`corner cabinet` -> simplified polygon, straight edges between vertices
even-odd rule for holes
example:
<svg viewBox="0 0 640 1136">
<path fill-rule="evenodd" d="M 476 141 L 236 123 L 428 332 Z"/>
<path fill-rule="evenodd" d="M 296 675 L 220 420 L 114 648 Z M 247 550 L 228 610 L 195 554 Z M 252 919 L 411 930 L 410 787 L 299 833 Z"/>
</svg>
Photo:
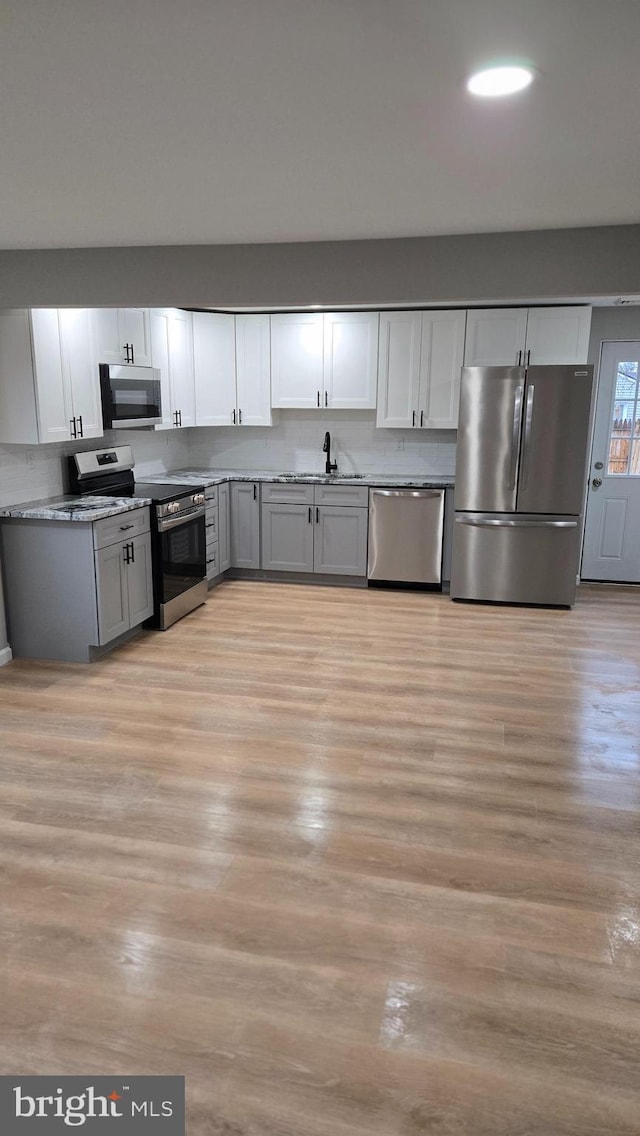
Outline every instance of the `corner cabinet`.
<svg viewBox="0 0 640 1136">
<path fill-rule="evenodd" d="M 380 317 L 380 331 L 377 412 L 377 426 L 389 428 L 457 429 L 461 366 L 464 353 L 466 315 L 464 311 L 434 311 L 381 312 Z"/>
<path fill-rule="evenodd" d="M 94 331 L 99 363 L 121 364 L 126 363 L 142 366 L 152 366 L 150 320 L 150 308 L 99 308 L 92 311 Z"/>
<path fill-rule="evenodd" d="M 377 345 L 379 313 L 373 312 L 280 313 L 271 317 L 271 350 L 272 406 L 278 408 L 327 409 L 374 409 L 376 404 Z"/>
<path fill-rule="evenodd" d="M 91 524 L 80 521 L 9 519 L 1 521 L 5 586 L 12 650 L 15 657 L 33 657 L 88 663 L 154 614 L 149 508 L 143 507 L 109 517 Z"/>
<path fill-rule="evenodd" d="M 98 365 L 90 309 L 42 309 L 10 309 L 0 311 L 0 442 L 30 444 L 102 437 L 103 432 Z"/>
<path fill-rule="evenodd" d="M 546 364 L 570 364 L 587 362 L 591 319 L 591 307 L 585 305 L 559 306 L 550 307 L 470 309 L 467 314 L 467 329 L 464 362 L 467 366 Z"/>
</svg>

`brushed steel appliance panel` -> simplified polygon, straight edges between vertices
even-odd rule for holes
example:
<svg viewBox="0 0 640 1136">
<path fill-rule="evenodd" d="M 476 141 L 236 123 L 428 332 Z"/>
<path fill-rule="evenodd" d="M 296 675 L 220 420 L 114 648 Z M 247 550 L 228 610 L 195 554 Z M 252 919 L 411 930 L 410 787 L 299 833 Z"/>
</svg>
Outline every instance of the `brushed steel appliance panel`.
<svg viewBox="0 0 640 1136">
<path fill-rule="evenodd" d="M 452 598 L 510 603 L 572 606 L 575 600 L 580 541 L 580 524 L 577 516 L 524 514 L 457 513 L 455 520 L 450 594 Z"/>
<path fill-rule="evenodd" d="M 464 367 L 462 371 L 457 446 L 455 501 L 455 510 L 500 511 L 511 512 L 516 510 L 518 469 L 525 386 L 525 369 L 518 367 Z"/>
<path fill-rule="evenodd" d="M 371 488 L 369 497 L 368 579 L 395 582 L 434 584 L 441 584 L 445 490 L 440 489 L 392 490 Z"/>
<path fill-rule="evenodd" d="M 203 579 L 186 591 L 182 592 L 167 602 L 159 604 L 158 624 L 161 630 L 165 630 L 187 614 L 206 602 L 208 597 L 208 587 L 207 580 Z"/>
<path fill-rule="evenodd" d="M 593 366 L 531 366 L 527 369 L 517 501 L 517 512 L 528 513 L 580 514 L 585 490 L 589 424 L 593 375 Z"/>
</svg>

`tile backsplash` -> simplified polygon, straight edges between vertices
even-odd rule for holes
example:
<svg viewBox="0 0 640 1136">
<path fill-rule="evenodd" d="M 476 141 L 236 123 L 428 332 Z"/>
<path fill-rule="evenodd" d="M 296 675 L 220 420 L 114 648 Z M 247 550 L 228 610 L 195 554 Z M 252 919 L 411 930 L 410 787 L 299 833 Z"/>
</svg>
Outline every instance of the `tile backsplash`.
<svg viewBox="0 0 640 1136">
<path fill-rule="evenodd" d="M 456 431 L 445 431 L 377 429 L 375 411 L 346 411 L 283 410 L 274 412 L 274 425 L 270 427 L 233 428 L 229 427 L 191 430 L 190 457 L 192 465 L 235 469 L 246 468 L 318 472 L 324 468 L 325 455 L 321 452 L 325 431 L 331 431 L 331 460 L 337 460 L 339 472 L 453 474 L 455 470 Z"/>
</svg>

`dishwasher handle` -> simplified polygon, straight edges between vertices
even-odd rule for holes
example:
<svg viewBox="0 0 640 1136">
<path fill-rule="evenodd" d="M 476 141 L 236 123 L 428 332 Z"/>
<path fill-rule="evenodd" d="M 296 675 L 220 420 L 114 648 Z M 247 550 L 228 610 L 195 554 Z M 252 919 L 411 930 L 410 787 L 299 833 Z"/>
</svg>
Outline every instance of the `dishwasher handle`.
<svg viewBox="0 0 640 1136">
<path fill-rule="evenodd" d="M 372 495 L 386 497 L 410 497 L 426 499 L 433 499 L 440 498 L 444 491 L 443 489 L 421 489 L 417 490 L 411 489 L 397 489 L 391 490 L 374 488 L 370 490 Z"/>
</svg>

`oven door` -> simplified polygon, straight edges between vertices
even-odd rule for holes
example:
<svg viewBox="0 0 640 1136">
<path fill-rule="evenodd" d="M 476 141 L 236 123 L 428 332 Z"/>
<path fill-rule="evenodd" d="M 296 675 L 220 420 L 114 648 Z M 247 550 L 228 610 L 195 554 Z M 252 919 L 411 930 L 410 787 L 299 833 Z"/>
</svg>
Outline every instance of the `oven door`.
<svg viewBox="0 0 640 1136">
<path fill-rule="evenodd" d="M 161 424 L 162 418 L 160 371 L 150 367 L 123 366 L 100 364 L 100 380 L 104 428 L 128 428 Z"/>
<path fill-rule="evenodd" d="M 158 521 L 158 563 L 153 567 L 157 575 L 157 593 L 162 606 L 169 603 L 199 583 L 206 579 L 206 552 L 205 511 L 204 507 L 199 507 L 186 515 L 164 518 Z"/>
</svg>

